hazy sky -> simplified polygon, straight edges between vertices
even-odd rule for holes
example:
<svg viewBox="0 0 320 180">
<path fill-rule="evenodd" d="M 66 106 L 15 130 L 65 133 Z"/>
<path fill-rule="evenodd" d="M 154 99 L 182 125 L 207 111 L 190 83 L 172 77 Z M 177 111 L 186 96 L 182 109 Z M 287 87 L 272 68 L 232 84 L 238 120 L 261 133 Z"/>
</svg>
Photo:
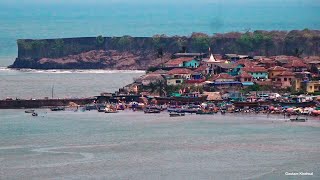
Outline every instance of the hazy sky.
<svg viewBox="0 0 320 180">
<path fill-rule="evenodd" d="M 1 3 L 21 3 L 25 4 L 32 3 L 39 3 L 44 4 L 48 3 L 53 4 L 72 4 L 87 3 L 91 4 L 98 3 L 115 3 L 119 2 L 124 3 L 122 2 L 129 3 L 199 3 L 197 4 L 204 3 L 221 3 L 225 4 L 230 3 L 252 3 L 256 4 L 265 3 L 279 4 L 286 3 L 291 3 L 312 4 L 319 4 L 320 0 L 175 0 L 177 1 L 171 0 L 22 0 L 0 0 Z"/>
</svg>

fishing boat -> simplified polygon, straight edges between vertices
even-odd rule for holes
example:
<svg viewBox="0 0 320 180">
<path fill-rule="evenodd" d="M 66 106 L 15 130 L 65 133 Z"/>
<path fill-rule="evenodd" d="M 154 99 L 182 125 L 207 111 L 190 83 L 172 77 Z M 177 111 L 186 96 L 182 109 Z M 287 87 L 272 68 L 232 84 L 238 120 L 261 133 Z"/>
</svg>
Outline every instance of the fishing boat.
<svg viewBox="0 0 320 180">
<path fill-rule="evenodd" d="M 199 96 L 182 96 L 166 97 L 155 97 L 155 98 L 159 104 L 166 104 L 175 102 L 178 103 L 182 104 L 193 103 L 201 103 L 206 101 L 208 95 L 203 95 Z"/>
<path fill-rule="evenodd" d="M 293 122 L 306 122 L 307 120 L 307 118 L 305 117 L 298 117 L 294 118 L 291 118 L 290 121 Z"/>
<path fill-rule="evenodd" d="M 65 109 L 65 107 L 54 107 L 49 109 L 52 111 L 64 111 Z"/>
<path fill-rule="evenodd" d="M 211 115 L 215 113 L 212 111 L 206 111 L 200 110 L 196 112 L 196 114 L 203 115 Z"/>
<path fill-rule="evenodd" d="M 162 110 L 151 108 L 146 108 L 144 111 L 144 113 L 160 113 L 161 111 Z"/>
<path fill-rule="evenodd" d="M 174 117 L 185 116 L 185 113 L 182 113 L 172 112 L 168 115 L 170 115 L 170 117 Z"/>
<path fill-rule="evenodd" d="M 34 113 L 36 111 L 34 110 L 25 110 L 25 113 Z"/>
</svg>

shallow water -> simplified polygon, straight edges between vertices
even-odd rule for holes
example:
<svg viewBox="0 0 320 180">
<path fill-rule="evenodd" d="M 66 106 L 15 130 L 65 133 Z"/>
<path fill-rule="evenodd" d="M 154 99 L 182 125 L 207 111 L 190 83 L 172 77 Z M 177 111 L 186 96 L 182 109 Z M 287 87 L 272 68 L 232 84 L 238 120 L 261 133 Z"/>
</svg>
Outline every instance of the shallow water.
<svg viewBox="0 0 320 180">
<path fill-rule="evenodd" d="M 300 176 L 296 178 L 319 179 L 320 174 L 320 143 L 319 139 L 320 131 L 320 121 L 316 118 L 304 123 L 297 123 L 287 122 L 279 116 L 253 115 L 238 115 L 228 114 L 224 116 L 220 115 L 187 115 L 183 117 L 170 118 L 167 112 L 155 115 L 128 111 L 112 114 L 99 113 L 95 111 L 85 112 L 51 112 L 47 110 L 38 110 L 39 116 L 33 117 L 22 110 L 0 110 L 0 179 L 81 179 L 94 178 L 117 179 L 253 179 L 287 179 L 291 177 L 283 175 L 287 172 L 314 172 L 314 176 Z"/>
</svg>

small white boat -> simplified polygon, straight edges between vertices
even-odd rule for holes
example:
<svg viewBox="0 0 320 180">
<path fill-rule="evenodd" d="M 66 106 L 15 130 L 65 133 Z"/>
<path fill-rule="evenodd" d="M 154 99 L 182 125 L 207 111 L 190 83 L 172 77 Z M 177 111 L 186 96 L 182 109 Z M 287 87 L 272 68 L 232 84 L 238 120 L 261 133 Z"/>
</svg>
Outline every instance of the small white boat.
<svg viewBox="0 0 320 180">
<path fill-rule="evenodd" d="M 174 117 L 185 116 L 185 113 L 182 113 L 172 112 L 168 115 L 170 115 L 170 117 Z"/>
</svg>

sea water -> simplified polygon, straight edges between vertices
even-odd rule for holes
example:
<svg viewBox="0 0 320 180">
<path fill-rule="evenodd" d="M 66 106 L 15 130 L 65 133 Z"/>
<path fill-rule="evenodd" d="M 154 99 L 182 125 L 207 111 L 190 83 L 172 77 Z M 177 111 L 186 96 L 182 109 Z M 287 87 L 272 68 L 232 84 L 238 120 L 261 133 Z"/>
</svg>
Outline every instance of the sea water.
<svg viewBox="0 0 320 180">
<path fill-rule="evenodd" d="M 143 0 L 131 1 L 126 0 L 116 1 L 104 1 L 100 0 L 90 1 L 83 0 L 75 1 L 43 1 L 29 0 L 25 1 L 11 0 L 0 0 L 0 66 L 7 66 L 12 64 L 17 54 L 16 40 L 20 38 L 54 38 L 77 37 L 86 37 L 90 36 L 95 37 L 99 35 L 108 36 L 121 36 L 125 35 L 138 36 L 151 36 L 155 34 L 180 35 L 189 35 L 193 32 L 202 32 L 210 34 L 237 31 L 244 32 L 250 30 L 283 30 L 302 29 L 306 28 L 313 29 L 320 29 L 320 5 L 318 0 L 261 0 L 257 1 L 249 0 L 200 0 L 168 1 Z"/>
<path fill-rule="evenodd" d="M 28 69 L 14 70 L 6 68 L 0 68 L 0 99 L 10 98 L 17 99 L 23 99 L 51 97 L 58 98 L 79 98 L 96 96 L 103 92 L 108 92 L 113 93 L 126 85 L 132 83 L 134 79 L 146 73 L 143 71 L 128 71 L 106 70 L 36 70 Z"/>
<path fill-rule="evenodd" d="M 52 112 L 45 109 L 37 110 L 39 117 L 33 117 L 22 110 L 0 110 L 0 179 L 140 179 L 281 179 L 320 179 L 320 140 L 320 123 L 319 118 L 300 123 L 288 122 L 281 116 L 257 114 L 250 115 L 246 114 L 187 115 L 183 117 L 169 117 L 169 114 L 164 112 L 156 115 L 139 112 L 125 111 L 114 114 L 99 113 L 95 111 L 77 112 L 68 111 L 60 112 Z M 286 176 L 286 172 L 306 172 L 313 173 L 313 176 L 298 176 L 294 177 Z"/>
</svg>

